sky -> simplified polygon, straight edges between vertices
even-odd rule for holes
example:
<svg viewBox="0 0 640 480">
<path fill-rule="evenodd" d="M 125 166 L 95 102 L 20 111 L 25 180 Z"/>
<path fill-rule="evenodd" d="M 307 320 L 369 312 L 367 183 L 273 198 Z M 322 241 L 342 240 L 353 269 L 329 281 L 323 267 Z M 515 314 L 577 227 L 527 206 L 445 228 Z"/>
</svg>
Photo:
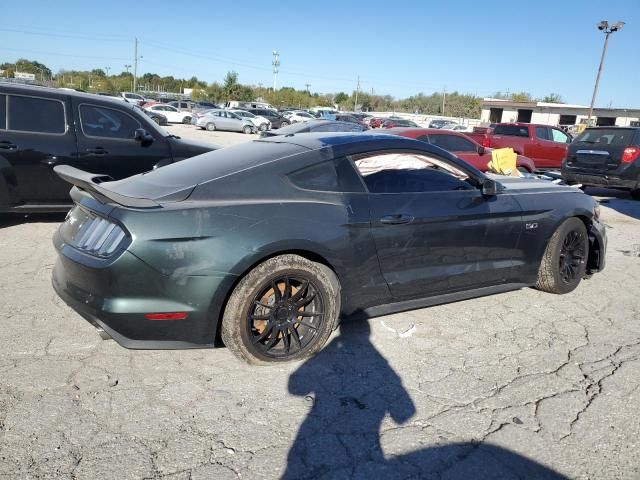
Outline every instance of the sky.
<svg viewBox="0 0 640 480">
<path fill-rule="evenodd" d="M 496 92 L 530 92 L 535 98 L 557 92 L 566 103 L 589 105 L 605 36 L 595 27 L 600 20 L 626 21 L 624 29 L 611 35 L 596 105 L 640 108 L 638 81 L 640 77 L 640 0 L 538 0 L 534 1 L 460 0 L 456 1 L 320 0 L 165 2 L 158 0 L 93 2 L 69 0 L 64 1 L 4 0 L 0 22 L 0 63 L 11 62 L 23 57 L 43 63 L 53 70 L 109 68 L 111 73 L 125 71 L 125 64 L 133 64 L 135 36 L 139 39 L 139 76 L 146 72 L 221 82 L 229 69 L 238 72 L 240 83 L 273 86 L 272 51 L 279 50 L 281 63 L 276 86 L 287 86 L 322 93 L 355 90 L 359 79 L 361 90 L 403 98 L 420 92 L 455 91 L 487 97 Z"/>
</svg>

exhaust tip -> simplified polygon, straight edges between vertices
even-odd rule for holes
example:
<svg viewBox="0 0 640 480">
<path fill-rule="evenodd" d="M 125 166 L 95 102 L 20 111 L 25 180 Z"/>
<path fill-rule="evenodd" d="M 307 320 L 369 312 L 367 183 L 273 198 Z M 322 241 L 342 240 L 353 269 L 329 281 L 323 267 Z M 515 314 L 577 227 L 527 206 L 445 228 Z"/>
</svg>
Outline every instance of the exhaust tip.
<svg viewBox="0 0 640 480">
<path fill-rule="evenodd" d="M 109 340 L 113 338 L 104 330 L 104 329 L 100 327 L 96 327 L 96 330 L 98 334 L 102 340 Z"/>
</svg>

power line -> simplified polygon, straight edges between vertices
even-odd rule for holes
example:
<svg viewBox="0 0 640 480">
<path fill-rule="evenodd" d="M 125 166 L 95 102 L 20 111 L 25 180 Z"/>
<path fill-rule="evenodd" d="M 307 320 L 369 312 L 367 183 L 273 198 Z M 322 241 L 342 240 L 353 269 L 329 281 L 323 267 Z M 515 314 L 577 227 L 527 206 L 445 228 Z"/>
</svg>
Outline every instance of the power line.
<svg viewBox="0 0 640 480">
<path fill-rule="evenodd" d="M 22 49 L 10 48 L 2 47 L 3 50 L 15 51 L 20 52 L 47 55 L 67 57 L 76 58 L 84 58 L 106 60 L 129 60 L 128 58 L 120 57 L 89 56 L 88 55 L 70 54 L 65 54 L 56 52 L 40 51 L 36 50 Z"/>
<path fill-rule="evenodd" d="M 130 39 L 126 39 L 122 37 L 91 36 L 85 35 L 74 34 L 52 33 L 47 33 L 44 31 L 35 31 L 15 29 L 10 28 L 0 27 L 0 31 L 15 33 L 19 33 L 31 35 L 53 37 L 65 38 L 80 39 L 85 39 L 101 41 L 130 41 Z"/>
</svg>

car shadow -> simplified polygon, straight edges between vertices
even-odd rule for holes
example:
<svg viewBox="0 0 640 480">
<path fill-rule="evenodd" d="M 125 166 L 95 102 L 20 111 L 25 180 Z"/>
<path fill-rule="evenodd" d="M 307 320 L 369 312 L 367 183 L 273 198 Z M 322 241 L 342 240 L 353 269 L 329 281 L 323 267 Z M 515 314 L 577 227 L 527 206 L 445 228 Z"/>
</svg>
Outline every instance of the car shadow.
<svg viewBox="0 0 640 480">
<path fill-rule="evenodd" d="M 586 193 L 596 198 L 602 205 L 635 219 L 640 219 L 640 201 L 633 199 L 627 191 L 592 187 L 587 187 L 585 190 Z"/>
<path fill-rule="evenodd" d="M 66 213 L 48 213 L 26 214 L 8 213 L 10 214 L 0 214 L 0 228 L 3 228 L 28 223 L 60 223 L 64 221 Z"/>
<path fill-rule="evenodd" d="M 369 323 L 365 320 L 343 324 L 338 335 L 322 351 L 302 364 L 289 378 L 288 388 L 291 395 L 302 396 L 313 406 L 298 430 L 294 443 L 289 451 L 283 479 L 366 479 L 439 478 L 446 470 L 446 478 L 459 479 L 529 478 L 544 479 L 565 479 L 562 475 L 525 457 L 497 446 L 475 442 L 441 444 L 396 456 L 385 456 L 381 445 L 380 429 L 387 414 L 398 425 L 406 424 L 417 411 L 414 403 L 403 385 L 400 377 L 371 343 Z M 404 433 L 400 429 L 395 432 L 408 445 L 416 442 L 411 429 Z"/>
</svg>

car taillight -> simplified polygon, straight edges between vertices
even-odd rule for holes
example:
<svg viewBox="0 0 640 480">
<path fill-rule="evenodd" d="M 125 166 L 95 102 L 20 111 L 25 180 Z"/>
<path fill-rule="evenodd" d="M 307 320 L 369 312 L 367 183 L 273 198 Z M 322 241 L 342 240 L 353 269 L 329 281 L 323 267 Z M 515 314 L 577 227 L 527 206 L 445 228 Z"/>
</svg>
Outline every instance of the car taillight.
<svg viewBox="0 0 640 480">
<path fill-rule="evenodd" d="M 125 231 L 119 225 L 104 218 L 82 210 L 77 207 L 71 211 L 61 228 L 66 243 L 90 255 L 105 258 L 111 256 L 122 247 L 128 241 L 129 237 Z"/>
<path fill-rule="evenodd" d="M 640 155 L 640 148 L 638 147 L 628 147 L 624 149 L 622 157 L 622 163 L 630 163 L 635 161 Z"/>
<path fill-rule="evenodd" d="M 492 147 L 491 146 L 490 138 L 486 135 L 483 138 L 482 142 L 482 146 L 483 146 L 486 148 Z"/>
</svg>

